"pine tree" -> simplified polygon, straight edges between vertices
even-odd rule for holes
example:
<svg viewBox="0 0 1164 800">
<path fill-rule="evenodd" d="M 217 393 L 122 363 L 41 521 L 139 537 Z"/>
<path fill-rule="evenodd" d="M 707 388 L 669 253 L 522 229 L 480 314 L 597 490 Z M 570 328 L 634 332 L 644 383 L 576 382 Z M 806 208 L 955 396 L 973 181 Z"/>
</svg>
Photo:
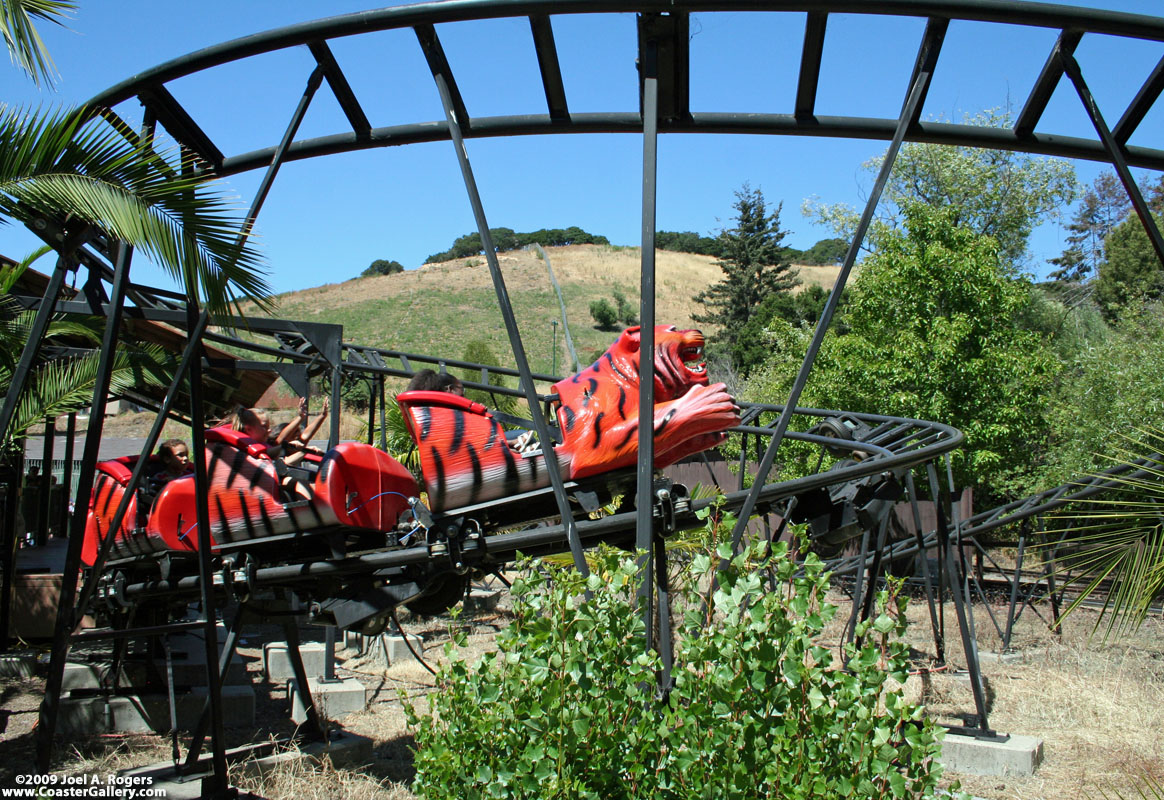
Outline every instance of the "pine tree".
<svg viewBox="0 0 1164 800">
<path fill-rule="evenodd" d="M 1130 205 L 1126 192 L 1113 172 L 1104 172 L 1097 177 L 1092 187 L 1086 191 L 1068 229 L 1071 233 L 1066 238 L 1067 247 L 1059 257 L 1049 261 L 1060 268 L 1048 276 L 1057 280 L 1082 282 L 1096 275 L 1105 258 L 1104 242 L 1108 234 L 1127 215 Z"/>
<path fill-rule="evenodd" d="M 736 194 L 734 227 L 722 230 L 718 238 L 722 254 L 717 263 L 724 275 L 723 279 L 696 295 L 692 300 L 703 305 L 706 313 L 692 315 L 696 322 L 719 326 L 713 337 L 714 348 L 730 356 L 736 368 L 741 368 L 740 336 L 753 314 L 770 295 L 790 290 L 800 282 L 786 257 L 786 249 L 781 243 L 788 232 L 781 228 L 779 217 L 782 203 L 770 214 L 762 192 L 745 184 Z"/>
</svg>

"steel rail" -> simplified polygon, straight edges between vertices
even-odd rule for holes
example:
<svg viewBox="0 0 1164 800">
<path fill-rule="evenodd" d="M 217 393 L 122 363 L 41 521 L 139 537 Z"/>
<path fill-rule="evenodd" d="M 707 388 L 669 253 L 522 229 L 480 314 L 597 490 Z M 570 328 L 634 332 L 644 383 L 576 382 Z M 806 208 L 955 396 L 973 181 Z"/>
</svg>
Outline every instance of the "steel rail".
<svg viewBox="0 0 1164 800">
<path fill-rule="evenodd" d="M 893 119 L 829 116 L 817 116 L 808 121 L 791 114 L 768 113 L 692 112 L 689 119 L 659 121 L 660 133 L 796 136 L 891 141 L 897 121 Z M 1023 137 L 1009 129 L 919 120 L 905 135 L 906 142 L 1005 150 L 1108 163 L 1109 155 L 1101 142 L 1079 137 L 1034 133 Z M 464 133 L 464 139 L 561 134 L 642 134 L 642 121 L 637 112 L 591 112 L 572 114 L 569 121 L 557 121 L 547 114 L 474 117 L 472 129 Z M 376 148 L 448 141 L 449 135 L 444 122 L 427 122 L 374 128 L 366 137 L 350 133 L 332 134 L 295 142 L 286 149 L 286 162 Z M 227 177 L 268 166 L 276 150 L 272 146 L 225 158 L 213 175 Z M 1148 169 L 1164 169 L 1164 150 L 1139 146 L 1126 146 L 1124 150 L 1128 165 Z"/>
<path fill-rule="evenodd" d="M 870 414 L 853 414 L 864 421 L 904 423 L 941 434 L 941 439 L 923 447 L 896 452 L 865 443 L 850 442 L 801 432 L 788 436 L 820 444 L 849 446 L 874 452 L 870 457 L 851 465 L 763 486 L 756 499 L 756 511 L 765 512 L 778 501 L 802 493 L 866 477 L 920 466 L 959 447 L 964 439 L 961 431 L 936 423 Z M 378 551 L 344 559 L 315 561 L 258 568 L 253 575 L 255 587 L 310 585 L 322 579 L 372 575 L 391 580 L 391 570 L 448 560 L 447 554 L 431 552 L 427 545 L 409 548 Z M 529 530 L 493 534 L 463 546 L 462 554 L 467 562 L 508 563 L 520 554 L 537 555 L 570 551 L 566 527 L 561 523 Z M 597 520 L 580 520 L 573 523 L 580 543 L 586 548 L 602 542 L 633 544 L 637 525 L 637 510 L 614 514 Z M 199 576 L 192 575 L 168 581 L 152 580 L 127 585 L 123 596 L 136 601 L 149 597 L 188 595 L 200 590 Z M 698 513 L 721 501 L 711 498 L 692 501 L 690 512 L 676 517 L 676 530 L 691 530 L 705 525 Z M 731 511 L 741 507 L 752 490 L 739 490 L 722 495 L 723 507 Z M 437 518 L 436 525 L 439 529 L 441 519 L 453 519 L 461 513 L 456 508 Z M 816 411 L 827 416 L 838 412 Z"/>
<path fill-rule="evenodd" d="M 1053 488 L 1032 496 L 973 515 L 962 522 L 956 536 L 952 537 L 954 546 L 974 541 L 978 536 L 1008 525 L 1053 511 L 1074 502 L 1082 501 L 1119 487 L 1130 480 L 1149 478 L 1159 480 L 1160 471 L 1149 467 L 1164 461 L 1164 454 L 1155 454 L 1128 464 L 1119 465 L 1099 474 Z M 891 559 L 903 558 L 937 546 L 934 531 L 924 532 L 921 544 L 913 539 L 904 539 L 890 545 L 887 557 Z M 863 556 L 850 556 L 830 561 L 828 565 L 835 575 L 844 575 L 858 568 Z"/>
</svg>

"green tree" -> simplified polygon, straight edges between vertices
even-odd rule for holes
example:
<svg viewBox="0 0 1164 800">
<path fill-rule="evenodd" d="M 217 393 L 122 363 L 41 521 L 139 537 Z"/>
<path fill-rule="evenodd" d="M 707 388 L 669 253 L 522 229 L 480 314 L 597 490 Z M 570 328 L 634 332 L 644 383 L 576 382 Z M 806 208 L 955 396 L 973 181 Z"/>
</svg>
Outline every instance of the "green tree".
<svg viewBox="0 0 1164 800">
<path fill-rule="evenodd" d="M 389 260 L 377 259 L 372 262 L 370 266 L 361 273 L 360 277 L 367 277 L 387 275 L 403 272 L 405 268 L 400 262 L 393 260 Z"/>
<path fill-rule="evenodd" d="M 766 330 L 776 319 L 800 328 L 810 328 L 815 326 L 821 315 L 830 292 L 819 285 L 808 285 L 799 292 L 782 292 L 771 295 L 756 310 L 743 328 L 736 347 L 736 366 L 745 376 L 772 359 L 772 345 Z M 848 329 L 845 320 L 844 310 L 851 291 L 847 286 L 832 321 L 830 331 L 844 334 Z"/>
<path fill-rule="evenodd" d="M 1127 214 L 1130 207 L 1130 201 L 1125 190 L 1113 172 L 1102 172 L 1085 192 L 1067 229 L 1070 233 L 1066 238 L 1067 247 L 1059 257 L 1049 261 L 1059 268 L 1049 274 L 1052 279 L 1077 282 L 1086 280 L 1094 276 L 1105 259 L 1104 244 L 1109 233 Z"/>
<path fill-rule="evenodd" d="M 720 247 L 718 239 L 713 237 L 705 237 L 691 231 L 683 232 L 660 231 L 656 233 L 656 245 L 657 249 L 679 252 L 716 256 L 720 255 Z"/>
<path fill-rule="evenodd" d="M 510 395 L 474 389 L 466 389 L 466 396 L 473 400 L 505 413 L 514 414 L 520 404 L 517 398 Z M 472 340 L 466 346 L 461 360 L 487 367 L 499 367 L 500 363 L 487 341 L 480 340 Z M 504 375 L 490 370 L 488 378 L 488 385 L 499 387 L 506 387 L 507 383 Z M 480 372 L 472 369 L 463 369 L 461 377 L 467 381 L 479 382 L 481 378 Z"/>
<path fill-rule="evenodd" d="M 796 263 L 807 265 L 831 265 L 840 264 L 847 253 L 850 241 L 840 238 L 827 238 L 819 241 L 810 248 L 802 253 Z"/>
<path fill-rule="evenodd" d="M 955 461 L 959 485 L 974 485 L 987 502 L 1010 495 L 1033 454 L 1041 451 L 1047 435 L 1047 395 L 1058 365 L 1043 335 L 1023 329 L 1018 321 L 1030 301 L 1031 285 L 1001 260 L 997 242 L 954 223 L 953 210 L 911 202 L 904 204 L 905 230 L 878 229 L 874 254 L 863 261 L 845 317 L 850 332 L 826 337 L 801 402 L 805 405 L 934 420 L 956 426 L 966 434 L 966 446 Z M 770 366 L 749 383 L 748 395 L 759 397 L 785 396 L 794 378 L 804 335 L 785 322 L 783 330 L 774 322 Z"/>
<path fill-rule="evenodd" d="M 489 229 L 496 252 L 510 251 L 528 246 L 535 243 L 545 246 L 562 246 L 576 244 L 609 244 L 609 240 L 603 236 L 590 234 L 574 225 L 566 229 L 544 229 L 527 233 L 516 233 L 513 229 L 502 227 Z M 457 238 L 449 250 L 428 256 L 425 263 L 435 263 L 480 255 L 484 252 L 479 233 L 474 232 Z"/>
<path fill-rule="evenodd" d="M 904 145 L 895 161 L 882 204 L 881 221 L 893 227 L 903 222 L 902 206 L 916 200 L 951 212 L 953 223 L 997 239 L 1000 258 L 1007 263 L 1020 265 L 1026 256 L 1028 240 L 1034 227 L 1073 201 L 1078 187 L 1073 166 L 1065 160 L 1034 156 L 1013 151 L 919 143 Z M 844 204 L 829 205 L 810 200 L 804 206 L 804 213 L 832 226 L 845 238 L 850 239 L 859 215 Z M 1011 127 L 1010 113 L 989 111 L 963 120 L 968 126 Z M 884 155 L 865 164 L 864 169 L 875 173 L 883 162 Z"/>
<path fill-rule="evenodd" d="M 616 314 L 619 321 L 626 325 L 634 325 L 638 323 L 637 316 L 637 309 L 634 304 L 630 303 L 621 291 L 615 290 L 613 296 L 616 306 Z"/>
<path fill-rule="evenodd" d="M 741 343 L 741 335 L 756 309 L 771 295 L 790 290 L 800 282 L 784 257 L 785 249 L 781 243 L 787 233 L 780 225 L 780 204 L 770 214 L 762 192 L 745 184 L 736 194 L 734 227 L 722 231 L 719 236 L 721 254 L 717 263 L 724 275 L 723 279 L 692 298 L 706 309 L 705 313 L 692 315 L 695 321 L 719 326 L 714 335 L 715 344 L 729 355 L 738 368 L 744 355 L 736 350 Z"/>
<path fill-rule="evenodd" d="M 1106 261 L 1100 264 L 1095 284 L 1095 298 L 1106 319 L 1113 321 L 1130 308 L 1135 308 L 1145 302 L 1157 299 L 1164 295 L 1164 269 L 1138 216 L 1131 214 L 1109 232 L 1105 242 Z M 1158 212 L 1154 216 L 1157 227 L 1162 225 L 1162 216 Z"/>
<path fill-rule="evenodd" d="M 1111 447 L 1139 430 L 1150 429 L 1164 430 L 1164 308 L 1158 303 L 1125 315 L 1117 322 L 1106 336 L 1089 338 L 1088 346 L 1077 348 L 1061 374 L 1049 406 L 1050 439 L 1046 458 L 1042 460 L 1042 488 L 1065 483 L 1077 476 L 1109 468 Z"/>
</svg>

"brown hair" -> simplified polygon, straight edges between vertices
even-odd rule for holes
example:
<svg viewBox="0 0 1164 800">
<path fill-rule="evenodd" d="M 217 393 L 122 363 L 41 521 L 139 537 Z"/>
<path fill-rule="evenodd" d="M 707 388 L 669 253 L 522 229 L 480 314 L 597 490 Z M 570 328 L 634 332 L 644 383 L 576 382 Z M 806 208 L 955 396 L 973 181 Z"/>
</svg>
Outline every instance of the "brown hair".
<svg viewBox="0 0 1164 800">
<path fill-rule="evenodd" d="M 183 439 L 173 438 L 162 442 L 158 449 L 158 455 L 166 460 L 174 455 L 174 448 L 178 446 L 186 446 L 186 442 Z"/>
</svg>

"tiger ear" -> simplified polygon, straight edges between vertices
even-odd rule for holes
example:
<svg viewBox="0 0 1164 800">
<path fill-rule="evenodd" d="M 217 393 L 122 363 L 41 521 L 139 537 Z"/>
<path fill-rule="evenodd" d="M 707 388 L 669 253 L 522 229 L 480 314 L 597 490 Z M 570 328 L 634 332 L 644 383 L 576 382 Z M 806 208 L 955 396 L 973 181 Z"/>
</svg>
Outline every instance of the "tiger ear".
<svg viewBox="0 0 1164 800">
<path fill-rule="evenodd" d="M 618 342 L 619 346 L 629 352 L 638 352 L 641 345 L 641 333 L 640 326 L 633 326 L 625 329 L 622 333 Z"/>
</svg>

